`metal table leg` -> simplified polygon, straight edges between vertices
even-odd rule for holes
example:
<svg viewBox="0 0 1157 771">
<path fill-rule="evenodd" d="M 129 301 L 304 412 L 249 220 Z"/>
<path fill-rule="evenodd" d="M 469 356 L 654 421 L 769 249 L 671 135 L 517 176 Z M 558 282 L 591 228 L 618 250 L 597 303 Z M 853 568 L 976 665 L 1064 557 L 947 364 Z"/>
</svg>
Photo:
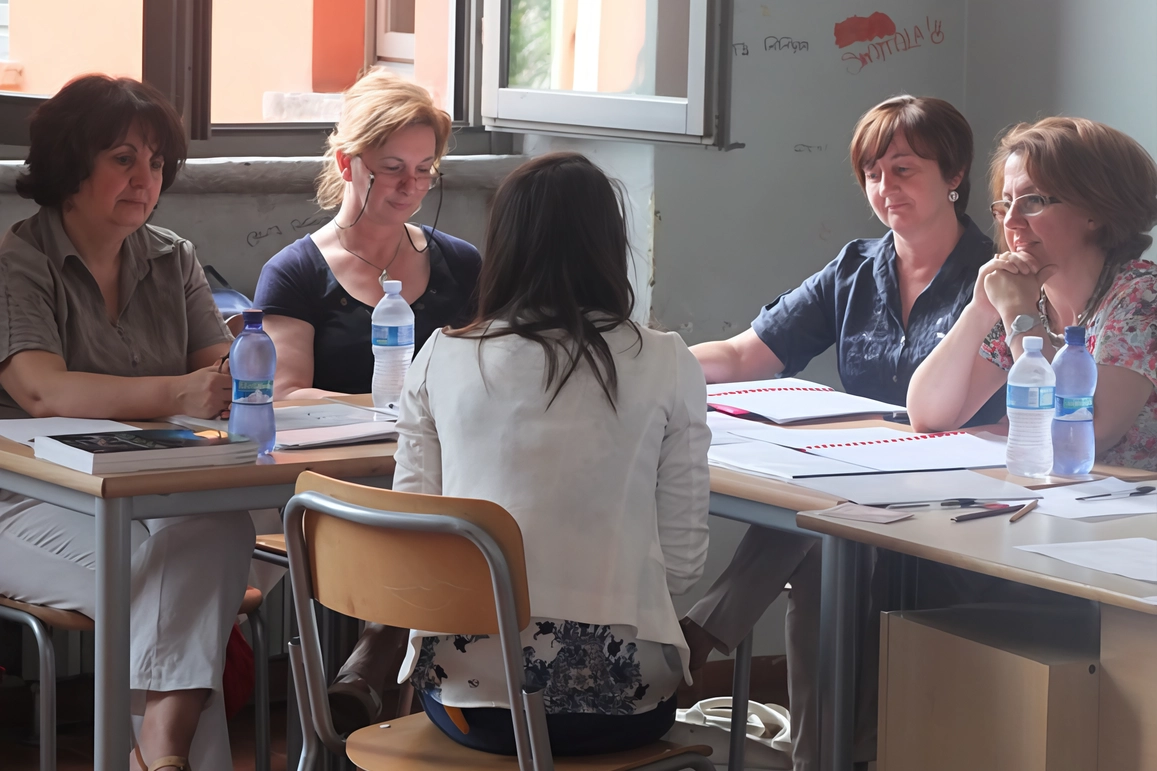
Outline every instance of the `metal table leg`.
<svg viewBox="0 0 1157 771">
<path fill-rule="evenodd" d="M 131 733 L 129 676 L 131 531 L 132 499 L 97 499 L 95 509 L 97 567 L 96 572 L 95 666 L 95 727 L 94 766 L 96 771 L 120 771 L 125 768 L 129 754 Z"/>
<path fill-rule="evenodd" d="M 750 685 L 751 662 L 753 646 L 753 632 L 749 632 L 735 649 L 732 694 L 732 708 L 728 765 L 729 771 L 741 771 L 744 767 L 746 731 Z"/>
<path fill-rule="evenodd" d="M 820 703 L 821 721 L 820 766 L 823 771 L 851 771 L 854 722 L 855 671 L 856 571 L 856 543 L 832 536 L 823 536 L 823 560 L 820 670 Z"/>
</svg>

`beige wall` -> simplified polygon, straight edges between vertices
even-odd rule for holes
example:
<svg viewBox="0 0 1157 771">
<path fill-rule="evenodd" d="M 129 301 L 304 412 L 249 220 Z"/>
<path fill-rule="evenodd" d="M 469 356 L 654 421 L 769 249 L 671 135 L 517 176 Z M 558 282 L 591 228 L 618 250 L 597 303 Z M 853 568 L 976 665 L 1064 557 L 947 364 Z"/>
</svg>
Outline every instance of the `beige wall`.
<svg viewBox="0 0 1157 771">
<path fill-rule="evenodd" d="M 310 92 L 312 80 L 312 17 L 314 0 L 230 0 L 213 4 L 212 119 L 216 122 L 258 122 L 262 120 L 262 95 L 264 91 Z M 77 75 L 96 71 L 118 76 L 141 77 L 142 0 L 10 0 L 10 59 L 24 69 L 19 83 L 10 83 L 9 89 L 37 94 L 51 94 Z"/>
</svg>

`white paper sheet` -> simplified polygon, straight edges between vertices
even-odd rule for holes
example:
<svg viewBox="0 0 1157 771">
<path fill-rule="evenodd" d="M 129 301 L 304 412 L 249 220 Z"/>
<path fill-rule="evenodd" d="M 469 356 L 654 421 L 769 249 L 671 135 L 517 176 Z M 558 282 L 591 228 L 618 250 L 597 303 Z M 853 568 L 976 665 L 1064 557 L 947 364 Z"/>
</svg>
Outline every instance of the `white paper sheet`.
<svg viewBox="0 0 1157 771">
<path fill-rule="evenodd" d="M 906 412 L 904 407 L 844 393 L 819 384 L 794 378 L 783 378 L 770 380 L 717 384 L 708 387 L 708 403 L 747 411 L 779 423 L 787 423 L 816 418 L 885 413 Z"/>
<path fill-rule="evenodd" d="M 1157 540 L 1145 538 L 1128 538 L 1124 539 L 1020 546 L 1018 549 L 1043 555 L 1082 567 L 1123 576 L 1137 580 L 1157 583 Z"/>
<path fill-rule="evenodd" d="M 137 430 L 133 426 L 110 420 L 65 418 L 61 417 L 0 420 L 0 436 L 30 447 L 34 446 L 33 439 L 38 436 L 51 436 Z"/>
<path fill-rule="evenodd" d="M 877 508 L 850 503 L 844 503 L 831 508 L 807 513 L 816 514 L 826 517 L 882 524 L 887 524 L 908 519 L 914 516 L 914 511 L 900 511 Z"/>
<path fill-rule="evenodd" d="M 748 440 L 736 435 L 732 432 L 746 429 L 754 425 L 759 426 L 763 425 L 749 420 L 738 418 L 718 412 L 707 412 L 707 424 L 712 433 L 711 445 L 735 444 L 742 443 Z"/>
<path fill-rule="evenodd" d="M 796 484 L 865 505 L 880 505 L 933 502 L 961 498 L 974 498 L 983 501 L 1015 502 L 1042 498 L 1040 493 L 1011 483 L 966 470 L 905 473 L 830 477 L 797 480 Z"/>
<path fill-rule="evenodd" d="M 1070 519 L 1080 519 L 1157 513 L 1157 493 L 1143 496 L 1090 501 L 1076 501 L 1077 497 L 1113 492 L 1131 491 L 1147 483 L 1129 482 L 1111 477 L 1095 481 L 1052 488 L 1041 490 L 1042 500 L 1036 511 L 1041 514 Z"/>
<path fill-rule="evenodd" d="M 331 402 L 326 404 L 276 407 L 274 411 L 277 432 L 312 428 L 331 427 L 375 422 L 375 412 L 351 405 Z M 212 429 L 227 431 L 228 419 L 203 419 L 182 415 L 178 415 L 165 419 L 176 424 L 195 429 Z M 385 420 L 386 416 L 381 413 L 381 419 Z"/>
<path fill-rule="evenodd" d="M 962 432 L 916 434 L 883 427 L 851 429 L 790 429 L 777 426 L 761 425 L 747 428 L 733 429 L 732 433 L 745 438 L 771 442 L 804 450 L 810 453 L 867 467 L 883 472 L 924 471 L 937 470 L 1000 467 L 1005 465 L 1005 442 L 997 437 L 981 438 Z"/>
<path fill-rule="evenodd" d="M 1141 598 L 1139 599 L 1144 603 L 1152 605 L 1157 605 L 1157 596 L 1152 596 L 1148 597 Z"/>
<path fill-rule="evenodd" d="M 713 446 L 708 451 L 709 463 L 716 466 L 768 478 L 797 479 L 801 477 L 872 473 L 869 469 L 764 442 L 747 441 L 742 443 Z"/>
<path fill-rule="evenodd" d="M 278 430 L 276 436 L 275 449 L 281 450 L 300 449 L 329 446 L 337 446 L 392 438 L 397 434 L 395 421 L 374 421 L 336 426 L 320 426 L 287 430 Z"/>
</svg>

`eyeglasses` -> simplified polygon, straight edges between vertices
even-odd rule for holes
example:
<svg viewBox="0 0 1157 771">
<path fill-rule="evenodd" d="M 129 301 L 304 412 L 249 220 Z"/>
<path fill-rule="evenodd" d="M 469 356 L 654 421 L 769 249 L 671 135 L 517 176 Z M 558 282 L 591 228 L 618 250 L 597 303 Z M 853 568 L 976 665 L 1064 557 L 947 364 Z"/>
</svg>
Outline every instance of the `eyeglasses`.
<svg viewBox="0 0 1157 771">
<path fill-rule="evenodd" d="M 416 188 L 421 191 L 425 191 L 436 188 L 440 185 L 443 173 L 436 169 L 432 169 L 428 172 L 410 173 L 404 170 L 395 172 L 385 171 L 379 172 L 374 175 L 391 186 L 396 186 L 409 179 L 413 179 Z"/>
<path fill-rule="evenodd" d="M 1034 216 L 1039 214 L 1049 205 L 1061 203 L 1060 199 L 1036 193 L 1030 193 L 1018 197 L 1010 201 L 1004 200 L 995 201 L 989 206 L 994 219 L 1004 219 L 1015 204 L 1020 203 L 1020 211 L 1023 216 Z"/>
</svg>

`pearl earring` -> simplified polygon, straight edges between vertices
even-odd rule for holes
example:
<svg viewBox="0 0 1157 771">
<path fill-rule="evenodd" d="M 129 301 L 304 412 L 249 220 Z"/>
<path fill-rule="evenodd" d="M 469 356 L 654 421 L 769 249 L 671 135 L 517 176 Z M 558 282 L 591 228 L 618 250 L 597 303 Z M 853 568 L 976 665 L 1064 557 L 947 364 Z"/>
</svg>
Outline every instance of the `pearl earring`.
<svg viewBox="0 0 1157 771">
<path fill-rule="evenodd" d="M 948 194 L 948 200 L 951 202 L 956 202 L 959 198 L 959 193 L 955 190 L 951 190 Z"/>
</svg>

